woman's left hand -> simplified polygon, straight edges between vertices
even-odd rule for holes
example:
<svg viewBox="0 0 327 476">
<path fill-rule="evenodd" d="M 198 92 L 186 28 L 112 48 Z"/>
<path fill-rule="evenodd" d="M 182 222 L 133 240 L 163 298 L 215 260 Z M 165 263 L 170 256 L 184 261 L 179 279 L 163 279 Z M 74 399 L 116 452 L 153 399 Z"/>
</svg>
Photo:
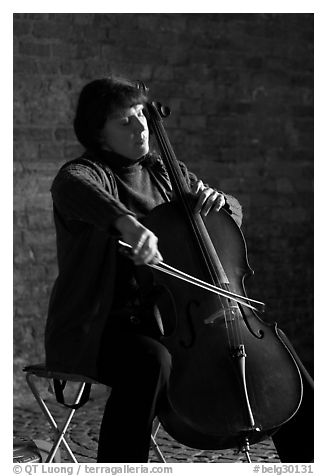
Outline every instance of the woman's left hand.
<svg viewBox="0 0 327 476">
<path fill-rule="evenodd" d="M 205 217 L 210 211 L 214 211 L 218 212 L 226 203 L 225 198 L 223 194 L 209 187 L 205 187 L 202 181 L 200 180 L 193 183 L 191 188 L 191 192 L 198 197 L 195 207 L 194 212 L 196 213 L 200 212 Z"/>
</svg>

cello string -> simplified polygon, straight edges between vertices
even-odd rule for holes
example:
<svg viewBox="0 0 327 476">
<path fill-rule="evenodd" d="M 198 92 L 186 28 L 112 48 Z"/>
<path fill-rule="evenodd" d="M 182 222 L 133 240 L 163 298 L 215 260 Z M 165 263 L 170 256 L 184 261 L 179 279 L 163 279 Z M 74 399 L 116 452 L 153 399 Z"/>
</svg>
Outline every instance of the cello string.
<svg viewBox="0 0 327 476">
<path fill-rule="evenodd" d="M 244 331 L 240 323 L 243 318 L 239 306 L 229 306 L 228 309 L 229 315 L 229 319 L 232 339 L 233 342 L 231 347 L 233 355 L 237 358 L 235 354 L 240 350 L 242 345 L 244 341 L 243 336 Z M 245 306 L 245 303 L 238 303 Z"/>
<path fill-rule="evenodd" d="M 227 302 L 227 306 L 225 309 L 225 318 L 226 332 L 228 337 L 229 343 L 229 347 L 232 352 L 235 347 L 237 332 L 235 332 L 233 315 L 231 309 L 232 306 L 230 304 L 230 300 L 228 297 Z M 224 284 L 223 284 L 224 288 L 224 289 L 228 286 Z"/>
</svg>

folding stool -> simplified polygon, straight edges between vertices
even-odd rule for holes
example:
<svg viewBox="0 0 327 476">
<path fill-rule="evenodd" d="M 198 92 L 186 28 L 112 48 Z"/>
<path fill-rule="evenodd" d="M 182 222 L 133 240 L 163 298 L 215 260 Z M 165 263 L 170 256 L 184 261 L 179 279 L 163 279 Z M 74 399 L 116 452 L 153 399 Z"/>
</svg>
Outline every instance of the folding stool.
<svg viewBox="0 0 327 476">
<path fill-rule="evenodd" d="M 26 374 L 26 378 L 28 385 L 32 392 L 42 411 L 50 424 L 56 435 L 53 445 L 45 462 L 52 462 L 61 444 L 65 446 L 69 456 L 74 463 L 78 462 L 67 442 L 65 435 L 72 419 L 76 411 L 88 401 L 91 387 L 94 384 L 100 384 L 97 381 L 85 376 L 81 375 L 64 373 L 64 372 L 48 370 L 44 364 L 26 366 L 23 370 Z M 40 393 L 35 382 L 35 377 L 48 379 L 53 381 L 54 388 L 57 402 L 64 405 L 69 409 L 65 421 L 60 429 Z M 63 390 L 67 382 L 77 382 L 80 384 L 72 404 L 64 403 Z M 155 439 L 161 423 L 156 420 L 156 424 L 151 436 L 151 445 L 160 462 L 166 463 L 166 461 Z"/>
</svg>

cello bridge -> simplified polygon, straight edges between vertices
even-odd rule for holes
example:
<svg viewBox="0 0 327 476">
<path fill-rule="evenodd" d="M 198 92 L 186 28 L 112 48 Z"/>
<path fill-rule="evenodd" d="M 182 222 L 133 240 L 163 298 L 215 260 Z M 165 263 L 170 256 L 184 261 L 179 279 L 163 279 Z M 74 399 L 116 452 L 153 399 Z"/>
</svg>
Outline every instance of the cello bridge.
<svg viewBox="0 0 327 476">
<path fill-rule="evenodd" d="M 226 323 L 232 322 L 238 319 L 239 317 L 239 309 L 237 305 L 233 305 L 226 308 L 223 308 L 219 310 L 219 311 L 212 314 L 204 320 L 204 324 L 214 324 L 218 319 L 218 324 L 221 323 L 225 324 Z"/>
</svg>

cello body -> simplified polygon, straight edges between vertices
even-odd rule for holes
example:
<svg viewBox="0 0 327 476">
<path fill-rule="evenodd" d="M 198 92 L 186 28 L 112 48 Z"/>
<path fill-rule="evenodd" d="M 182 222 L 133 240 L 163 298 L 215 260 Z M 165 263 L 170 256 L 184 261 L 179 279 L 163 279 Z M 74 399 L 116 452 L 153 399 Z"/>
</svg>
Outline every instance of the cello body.
<svg viewBox="0 0 327 476">
<path fill-rule="evenodd" d="M 165 331 L 162 341 L 172 356 L 172 370 L 167 402 L 161 407 L 159 418 L 167 432 L 180 443 L 199 449 L 222 449 L 242 446 L 245 439 L 251 444 L 264 439 L 295 414 L 300 404 L 302 395 L 302 384 L 299 371 L 291 354 L 278 335 L 276 325 L 264 323 L 256 314 L 244 308 L 233 309 L 237 316 L 224 311 L 218 297 L 205 290 L 169 277 L 157 271 L 152 272 L 153 283 L 162 290 L 158 304 Z M 156 207 L 143 223 L 158 236 L 162 255 L 167 263 L 199 278 L 208 279 L 208 273 L 196 252 L 196 246 L 178 203 L 173 202 Z M 234 221 L 226 211 L 222 210 L 218 213 L 211 213 L 205 219 L 205 224 L 227 275 L 230 289 L 239 294 L 245 294 L 243 283 L 245 276 L 252 274 L 247 261 L 246 246 L 242 233 Z M 243 385 L 238 360 L 234 354 L 233 343 L 226 327 L 226 319 L 238 319 L 238 330 L 246 351 L 246 364 L 245 371 L 249 400 L 253 414 L 254 424 L 250 421 L 244 396 Z M 232 303 L 226 302 L 224 306 L 233 307 Z"/>
</svg>

